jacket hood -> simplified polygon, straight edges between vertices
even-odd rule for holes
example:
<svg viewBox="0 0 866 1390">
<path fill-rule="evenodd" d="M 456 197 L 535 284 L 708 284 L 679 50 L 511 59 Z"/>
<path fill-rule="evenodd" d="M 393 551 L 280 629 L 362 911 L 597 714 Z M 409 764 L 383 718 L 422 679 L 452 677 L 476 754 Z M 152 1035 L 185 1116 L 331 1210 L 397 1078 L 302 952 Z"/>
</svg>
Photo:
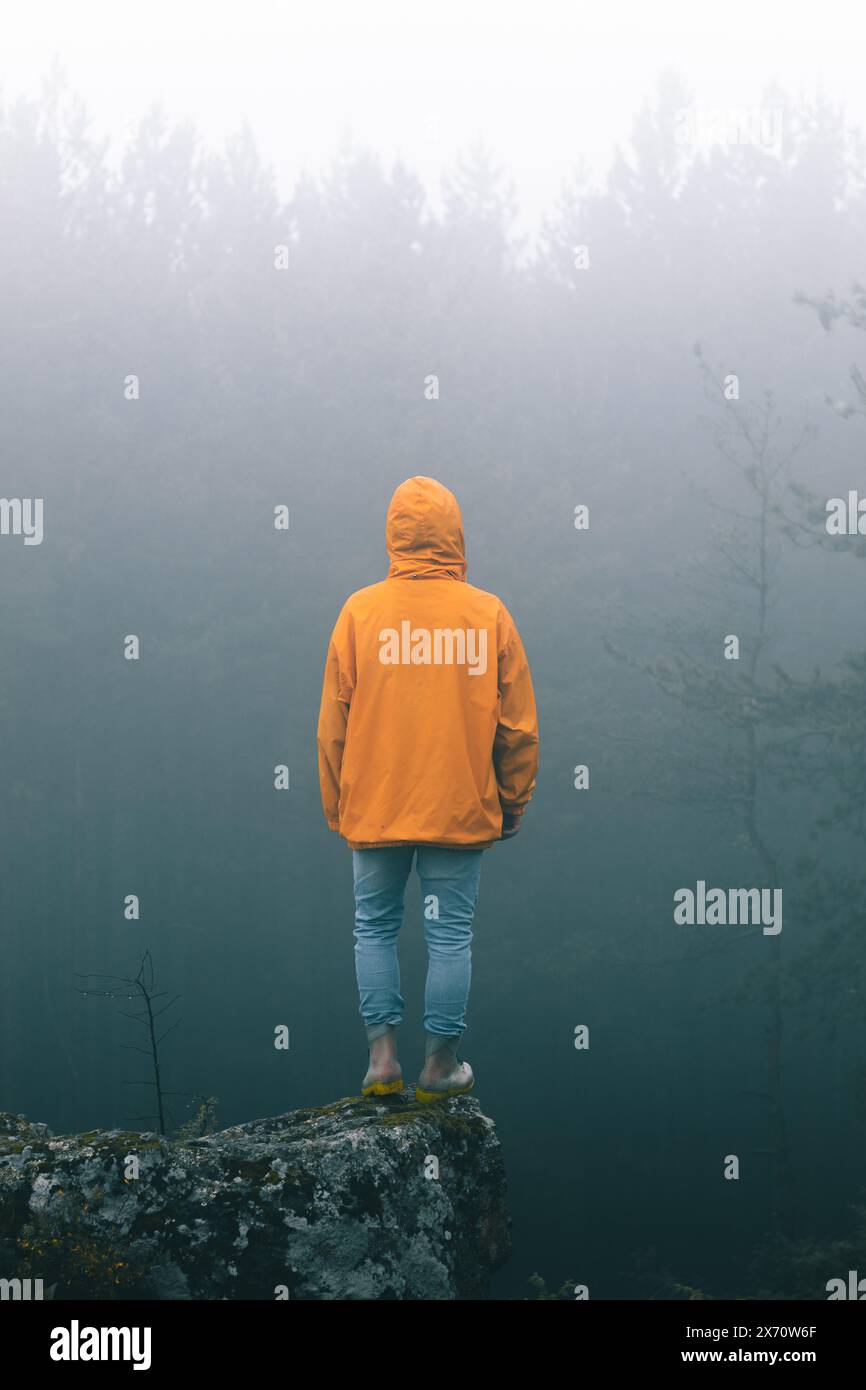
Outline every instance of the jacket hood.
<svg viewBox="0 0 866 1390">
<path fill-rule="evenodd" d="M 450 578 L 465 581 L 467 568 L 461 512 L 455 496 L 435 479 L 424 476 L 416 476 L 407 480 L 396 489 L 389 506 L 386 524 L 386 542 L 390 565 L 388 577 L 403 577 Z"/>
</svg>

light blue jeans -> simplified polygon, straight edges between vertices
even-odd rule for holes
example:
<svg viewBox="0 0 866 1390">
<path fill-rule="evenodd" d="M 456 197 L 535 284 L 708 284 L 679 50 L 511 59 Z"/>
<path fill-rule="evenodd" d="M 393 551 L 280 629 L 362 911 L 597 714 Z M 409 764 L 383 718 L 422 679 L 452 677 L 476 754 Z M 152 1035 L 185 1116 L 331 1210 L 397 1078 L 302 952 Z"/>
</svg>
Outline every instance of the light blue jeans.
<svg viewBox="0 0 866 1390">
<path fill-rule="evenodd" d="M 463 1034 L 470 985 L 472 926 L 479 890 L 482 850 L 442 848 L 420 845 L 353 850 L 353 865 L 356 908 L 354 933 L 356 970 L 360 999 L 360 1012 L 366 1026 L 400 1024 L 405 1004 L 401 995 L 397 940 L 403 921 L 406 884 L 415 854 L 422 893 L 428 960 L 425 994 L 424 1028 L 429 1033 L 452 1037 Z"/>
</svg>

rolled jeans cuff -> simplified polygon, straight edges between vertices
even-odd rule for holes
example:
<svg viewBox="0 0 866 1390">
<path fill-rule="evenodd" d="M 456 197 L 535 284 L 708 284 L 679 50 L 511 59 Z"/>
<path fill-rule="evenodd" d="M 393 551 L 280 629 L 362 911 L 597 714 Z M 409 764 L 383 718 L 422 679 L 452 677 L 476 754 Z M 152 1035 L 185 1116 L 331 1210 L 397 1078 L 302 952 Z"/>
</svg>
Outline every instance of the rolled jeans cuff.
<svg viewBox="0 0 866 1390">
<path fill-rule="evenodd" d="M 385 1023 L 366 1025 L 366 1034 L 368 1043 L 395 1030 L 396 1025 Z"/>
<path fill-rule="evenodd" d="M 463 1032 L 450 1036 L 434 1034 L 427 1031 L 425 1042 L 425 1057 L 429 1058 L 443 1048 L 447 1048 L 456 1053 L 457 1048 L 463 1036 Z"/>
</svg>

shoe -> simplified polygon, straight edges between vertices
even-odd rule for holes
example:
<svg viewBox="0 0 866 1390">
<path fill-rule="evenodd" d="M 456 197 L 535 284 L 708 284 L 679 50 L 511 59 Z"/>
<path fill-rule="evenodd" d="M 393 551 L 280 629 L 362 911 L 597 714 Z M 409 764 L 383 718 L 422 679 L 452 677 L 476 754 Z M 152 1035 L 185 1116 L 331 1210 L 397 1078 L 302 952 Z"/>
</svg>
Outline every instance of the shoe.
<svg viewBox="0 0 866 1390">
<path fill-rule="evenodd" d="M 376 1048 L 372 1045 L 380 1038 L 392 1039 L 396 1030 L 393 1025 L 368 1025 L 367 1036 L 370 1047 L 370 1063 L 366 1074 L 362 1082 L 361 1092 L 363 1096 L 381 1096 L 401 1093 L 404 1088 L 401 1067 L 397 1059 L 395 1047 L 392 1042 Z"/>
<path fill-rule="evenodd" d="M 462 1035 L 448 1037 L 428 1033 L 425 1048 L 425 1057 L 429 1058 L 437 1052 L 446 1051 L 450 1053 L 453 1066 L 444 1077 L 426 1081 L 419 1078 L 415 1090 L 415 1099 L 420 1103 L 431 1103 L 466 1093 L 473 1089 L 475 1082 L 473 1071 L 468 1063 L 457 1058 L 456 1049 Z"/>
</svg>

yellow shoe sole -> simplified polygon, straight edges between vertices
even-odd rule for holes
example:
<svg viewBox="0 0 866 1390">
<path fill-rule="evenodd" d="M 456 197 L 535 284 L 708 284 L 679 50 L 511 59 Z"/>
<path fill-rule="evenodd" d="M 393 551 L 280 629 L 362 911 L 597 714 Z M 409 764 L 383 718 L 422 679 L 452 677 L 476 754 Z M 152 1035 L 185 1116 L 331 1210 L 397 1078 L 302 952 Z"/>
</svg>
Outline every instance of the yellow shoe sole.
<svg viewBox="0 0 866 1390">
<path fill-rule="evenodd" d="M 427 1104 L 461 1095 L 466 1094 L 474 1088 L 475 1083 L 474 1078 L 469 1086 L 451 1088 L 447 1090 L 432 1092 L 416 1086 L 415 1093 L 416 1102 Z"/>
<path fill-rule="evenodd" d="M 389 1082 L 376 1082 L 362 1089 L 362 1095 L 366 1097 L 388 1095 L 401 1092 L 404 1088 L 404 1083 L 402 1079 Z"/>
</svg>

